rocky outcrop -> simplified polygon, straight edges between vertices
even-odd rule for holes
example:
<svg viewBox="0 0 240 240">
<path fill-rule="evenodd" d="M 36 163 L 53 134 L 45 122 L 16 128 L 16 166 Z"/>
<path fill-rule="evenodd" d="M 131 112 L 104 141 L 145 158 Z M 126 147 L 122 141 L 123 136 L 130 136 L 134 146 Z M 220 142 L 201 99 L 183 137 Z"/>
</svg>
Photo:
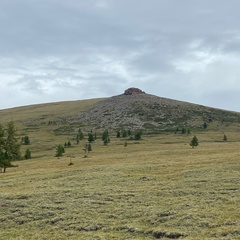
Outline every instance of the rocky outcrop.
<svg viewBox="0 0 240 240">
<path fill-rule="evenodd" d="M 125 90 L 124 95 L 130 95 L 141 94 L 145 94 L 145 92 L 137 88 L 131 87 L 133 88 L 127 88 L 129 89 Z"/>
</svg>

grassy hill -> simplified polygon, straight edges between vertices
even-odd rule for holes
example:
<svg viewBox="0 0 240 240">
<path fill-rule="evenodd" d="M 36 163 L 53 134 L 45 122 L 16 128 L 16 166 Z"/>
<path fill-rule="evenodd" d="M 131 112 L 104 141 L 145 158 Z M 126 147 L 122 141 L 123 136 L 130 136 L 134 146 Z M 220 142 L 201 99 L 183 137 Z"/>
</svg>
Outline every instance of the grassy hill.
<svg viewBox="0 0 240 240">
<path fill-rule="evenodd" d="M 0 122 L 4 124 L 12 120 L 17 124 L 19 137 L 26 135 L 30 136 L 30 145 L 22 147 L 22 153 L 27 147 L 31 150 L 33 159 L 15 162 L 18 167 L 7 169 L 7 173 L 0 175 L 1 188 L 0 203 L 0 225 L 1 239 L 112 239 L 239 239 L 240 229 L 240 216 L 238 210 L 240 203 L 240 193 L 239 174 L 240 170 L 239 153 L 240 142 L 239 125 L 239 113 L 210 108 L 144 94 L 136 95 L 121 95 L 110 98 L 36 105 L 0 111 Z M 116 129 L 143 129 L 142 140 L 137 141 L 126 138 L 116 138 Z M 87 140 L 85 135 L 92 129 L 97 132 L 97 140 L 92 143 L 92 150 L 86 158 L 83 149 Z M 58 159 L 54 157 L 57 145 L 71 140 L 72 146 L 66 149 L 64 156 Z M 106 147 L 101 140 L 101 132 L 109 126 L 111 141 Z M 75 138 L 79 127 L 84 131 L 85 137 L 78 145 Z M 194 134 L 198 137 L 199 146 L 193 149 L 188 145 Z M 176 128 L 191 128 L 191 134 L 181 134 L 181 131 L 175 133 Z M 208 123 L 208 129 L 203 129 L 203 122 Z M 227 135 L 228 140 L 223 142 L 223 134 Z"/>
<path fill-rule="evenodd" d="M 174 132 L 178 129 L 180 133 L 183 128 L 188 129 L 193 132 L 203 130 L 203 124 L 206 123 L 209 130 L 218 131 L 223 133 L 227 131 L 238 132 L 240 128 L 240 113 L 217 109 L 175 100 L 163 98 L 145 93 L 141 91 L 139 94 L 125 95 L 125 94 L 103 99 L 95 99 L 54 103 L 34 105 L 4 110 L 0 110 L 0 123 L 4 124 L 12 120 L 14 121 L 18 128 L 19 137 L 27 135 L 31 138 L 31 147 L 35 152 L 48 150 L 55 148 L 56 144 L 67 141 L 75 141 L 77 132 L 79 128 L 87 135 L 89 131 L 93 131 L 100 135 L 106 128 L 115 136 L 117 130 L 128 129 L 133 131 L 141 129 L 144 134 L 153 134 L 167 132 Z"/>
</svg>

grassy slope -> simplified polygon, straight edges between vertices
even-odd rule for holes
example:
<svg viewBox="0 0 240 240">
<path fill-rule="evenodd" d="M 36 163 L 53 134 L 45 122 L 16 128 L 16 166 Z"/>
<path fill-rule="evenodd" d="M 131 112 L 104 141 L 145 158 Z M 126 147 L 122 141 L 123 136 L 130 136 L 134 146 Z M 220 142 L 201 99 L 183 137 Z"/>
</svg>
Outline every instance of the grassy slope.
<svg viewBox="0 0 240 240">
<path fill-rule="evenodd" d="M 91 99 L 89 100 L 69 101 L 45 104 L 41 104 L 22 107 L 15 108 L 4 110 L 0 110 L 0 123 L 4 125 L 8 122 L 12 120 L 15 124 L 17 126 L 19 137 L 26 135 L 30 136 L 31 145 L 27 146 L 31 150 L 33 158 L 39 158 L 50 155 L 54 155 L 55 148 L 58 144 L 62 144 L 66 141 L 70 140 L 72 141 L 77 136 L 56 136 L 53 131 L 59 128 L 64 127 L 64 124 L 54 125 L 48 125 L 49 121 L 51 121 L 58 118 L 71 116 L 74 114 L 81 112 L 85 110 L 93 104 L 103 99 Z M 24 154 L 26 147 L 22 146 L 22 153 Z"/>
<path fill-rule="evenodd" d="M 1 239 L 133 239 L 153 239 L 154 234 L 164 235 L 166 239 L 183 234 L 185 239 L 238 239 L 240 232 L 238 207 L 240 203 L 240 188 L 239 179 L 240 165 L 238 157 L 240 143 L 239 124 L 220 124 L 214 121 L 209 126 L 208 130 L 200 132 L 194 132 L 188 136 L 169 134 L 146 136 L 139 143 L 129 142 L 128 147 L 123 147 L 125 140 L 112 137 L 110 146 L 103 146 L 99 139 L 93 145 L 93 149 L 88 158 L 83 158 L 83 149 L 86 139 L 78 145 L 73 140 L 75 136 L 68 134 L 55 135 L 53 131 L 65 125 L 48 125 L 49 121 L 64 116 L 70 116 L 89 107 L 100 99 L 38 105 L 0 111 L 0 122 L 4 124 L 12 119 L 18 127 L 20 136 L 28 134 L 32 144 L 28 146 L 32 152 L 33 159 L 26 161 L 20 161 L 17 168 L 7 169 L 7 174 L 0 174 L 1 189 L 0 200 L 0 225 Z M 62 144 L 70 139 L 74 147 L 67 149 L 64 157 L 60 159 L 54 158 L 57 144 Z M 200 146 L 195 149 L 190 149 L 189 143 L 194 133 L 199 138 Z M 222 142 L 223 132 L 227 135 L 229 142 Z M 68 166 L 71 155 L 74 165 Z M 23 154 L 26 147 L 22 146 Z"/>
<path fill-rule="evenodd" d="M 110 146 L 103 146 L 99 140 L 93 144 L 93 149 L 88 158 L 83 158 L 82 143 L 67 150 L 66 156 L 60 159 L 53 158 L 51 150 L 46 158 L 18 162 L 19 167 L 8 169 L 8 174 L 0 174 L 1 187 L 0 208 L 0 225 L 1 239 L 118 239 L 153 239 L 153 235 L 161 232 L 168 239 L 182 233 L 184 239 L 238 239 L 240 232 L 240 216 L 238 210 L 240 203 L 240 189 L 239 176 L 240 168 L 239 157 L 240 137 L 234 132 L 227 132 L 229 142 L 216 142 L 223 139 L 222 133 L 214 132 L 203 132 L 197 134 L 201 145 L 195 149 L 191 149 L 188 143 L 192 136 L 171 135 L 146 136 L 139 143 L 129 142 L 128 146 L 124 147 L 124 140 L 112 138 Z M 72 160 L 74 165 L 68 167 L 69 159 L 68 155 L 76 156 Z"/>
<path fill-rule="evenodd" d="M 65 116 L 70 116 L 76 113 L 76 112 L 80 112 L 83 111 L 93 104 L 104 99 L 90 99 L 88 100 L 68 101 L 44 104 L 40 104 L 27 106 L 8 109 L 4 110 L 0 110 L 0 122 L 8 122 L 12 120 L 15 122 L 19 122 L 25 121 L 29 119 L 35 119 L 40 117 L 44 115 L 47 115 L 47 120 L 51 120 L 51 118 L 55 118 Z"/>
</svg>

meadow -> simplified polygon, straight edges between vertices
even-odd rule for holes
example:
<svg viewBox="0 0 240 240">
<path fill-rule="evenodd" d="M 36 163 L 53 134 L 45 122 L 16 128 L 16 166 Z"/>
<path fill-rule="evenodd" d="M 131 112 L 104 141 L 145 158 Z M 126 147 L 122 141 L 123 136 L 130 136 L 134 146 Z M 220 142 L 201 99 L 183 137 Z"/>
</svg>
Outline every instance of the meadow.
<svg viewBox="0 0 240 240">
<path fill-rule="evenodd" d="M 240 136 L 237 132 L 227 132 L 228 142 L 222 141 L 223 136 L 222 132 L 208 131 L 196 133 L 199 140 L 199 146 L 193 149 L 189 145 L 192 135 L 169 134 L 149 135 L 143 135 L 143 139 L 139 141 L 128 141 L 128 145 L 124 147 L 125 140 L 112 137 L 108 146 L 104 146 L 101 140 L 97 140 L 92 145 L 93 150 L 86 159 L 82 150 L 85 140 L 67 149 L 65 155 L 59 159 L 54 156 L 56 150 L 52 148 L 45 148 L 42 154 L 38 148 L 32 159 L 13 163 L 19 167 L 8 168 L 6 174 L 0 174 L 1 189 L 0 200 L 0 239 L 5 240 L 16 239 L 20 240 L 35 239 L 92 239 L 96 240 L 105 239 L 225 239 L 240 239 L 240 181 L 240 162 L 239 158 Z M 74 164 L 69 166 L 70 161 Z"/>
</svg>

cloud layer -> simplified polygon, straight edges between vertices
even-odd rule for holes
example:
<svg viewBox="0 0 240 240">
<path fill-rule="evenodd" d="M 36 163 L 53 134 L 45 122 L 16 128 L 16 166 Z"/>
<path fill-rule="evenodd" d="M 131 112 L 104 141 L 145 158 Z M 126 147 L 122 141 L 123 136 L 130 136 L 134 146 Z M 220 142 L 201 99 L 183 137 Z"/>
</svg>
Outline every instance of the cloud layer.
<svg viewBox="0 0 240 240">
<path fill-rule="evenodd" d="M 0 87 L 4 90 L 0 97 L 0 108 L 5 108 L 24 105 L 54 101 L 71 100 L 110 96 L 122 93 L 126 88 L 134 86 L 140 88 L 146 92 L 160 96 L 231 110 L 240 111 L 239 100 L 240 81 L 238 81 L 240 56 L 240 35 L 239 24 L 240 16 L 238 12 L 240 5 L 238 0 L 227 1 L 209 0 L 200 1 L 194 0 L 153 0 L 147 1 L 127 0 L 91 0 L 87 1 L 79 0 L 10 0 L 0 2 Z"/>
</svg>

